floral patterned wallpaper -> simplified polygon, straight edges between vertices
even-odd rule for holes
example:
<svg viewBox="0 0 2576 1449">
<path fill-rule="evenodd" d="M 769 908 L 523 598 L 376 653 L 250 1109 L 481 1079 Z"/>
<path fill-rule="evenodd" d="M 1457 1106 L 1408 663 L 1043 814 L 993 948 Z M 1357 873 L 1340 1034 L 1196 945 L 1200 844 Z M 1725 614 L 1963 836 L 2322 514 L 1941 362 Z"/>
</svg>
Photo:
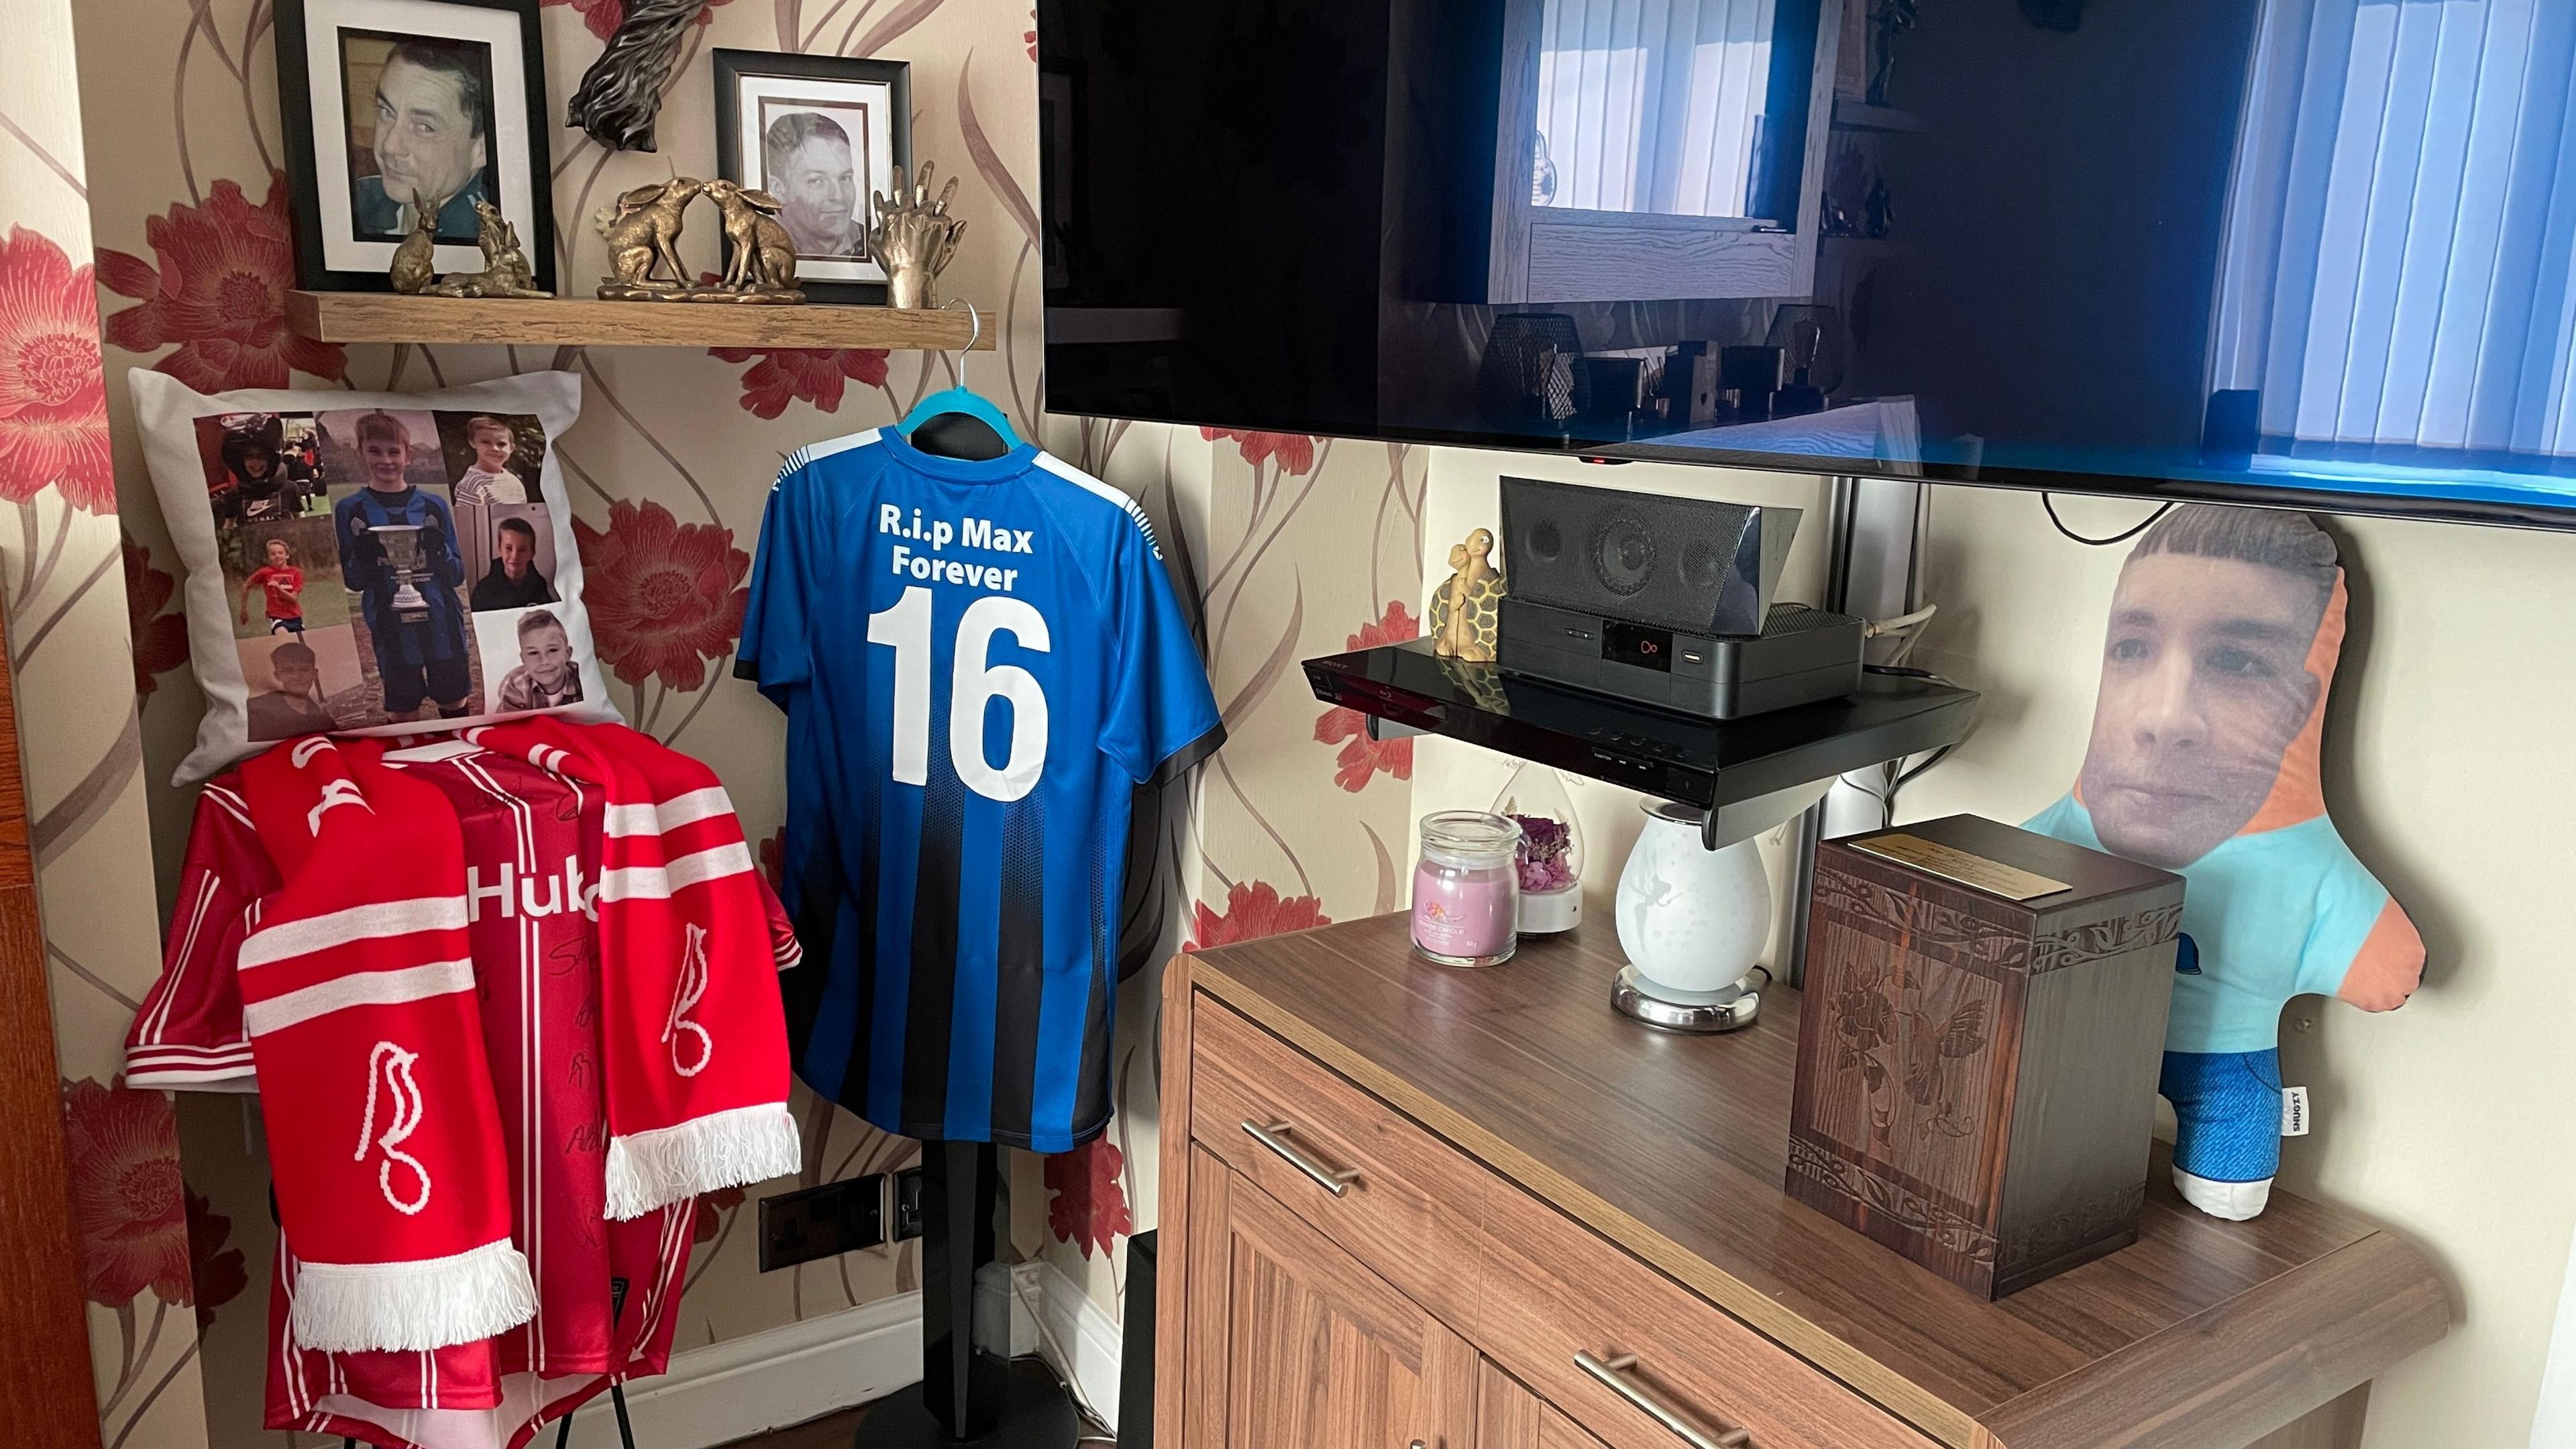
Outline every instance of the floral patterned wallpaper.
<svg viewBox="0 0 2576 1449">
<path fill-rule="evenodd" d="M 163 1425 L 202 1421 L 192 1301 L 203 1302 L 191 1243 L 221 1224 L 194 1214 L 180 1175 L 176 1125 L 167 1097 L 121 1086 L 122 1026 L 157 967 L 158 929 L 150 902 L 151 861 L 135 698 L 152 673 L 127 666 L 128 602 L 141 595 L 149 619 L 168 598 L 168 581 L 120 530 L 89 208 L 91 194 L 73 66 L 73 20 L 67 0 L 31 0 L 10 10 L 10 44 L 0 48 L 0 584 L 30 812 L 82 1271 L 104 1439 L 113 1446 L 154 1442 Z M 184 632 L 157 627 L 142 638 L 160 669 L 184 660 Z M 219 1294 L 240 1264 L 217 1249 L 203 1255 L 203 1280 Z"/>
<path fill-rule="evenodd" d="M 1151 847 L 1130 846 L 1130 892 L 1178 907 L 1125 956 L 1114 1061 L 1117 1114 L 1104 1138 L 1043 1168 L 1048 1214 L 1045 1254 L 1116 1315 L 1125 1286 L 1118 1237 L 1154 1227 L 1159 1116 L 1155 1087 L 1160 965 L 1174 948 L 1195 950 L 1394 909 L 1406 898 L 1410 854 L 1410 742 L 1369 743 L 1349 712 L 1319 705 L 1297 665 L 1305 658 L 1417 634 L 1428 450 L 1397 445 L 1093 420 L 1060 420 L 1050 438 L 1056 452 L 1143 499 L 1150 510 L 1179 526 L 1162 530 L 1175 582 L 1196 618 L 1229 742 L 1195 777 L 1195 804 L 1177 813 Z"/>
<path fill-rule="evenodd" d="M 41 397 L 66 399 L 87 429 L 38 436 L 39 370 L 0 371 L 1 459 L 41 445 L 66 450 L 26 527 L 28 570 L 0 536 L 13 620 L 71 573 L 108 609 L 121 566 L 133 691 L 106 690 L 122 727 L 59 713 L 93 756 L 109 740 L 123 795 L 81 809 L 123 821 L 125 856 L 90 882 L 130 900 L 144 889 L 144 809 L 166 889 L 194 799 L 164 785 L 197 717 L 171 548 L 143 474 L 120 373 L 152 366 L 200 388 L 426 389 L 546 367 L 582 376 L 586 416 L 563 443 L 603 661 L 630 721 L 716 766 L 760 839 L 781 815 L 780 720 L 729 672 L 760 508 L 778 460 L 807 442 L 889 422 L 952 375 L 944 357 L 863 349 L 665 351 L 491 346 L 336 347 L 296 337 L 284 323 L 293 236 L 278 124 L 270 0 L 198 0 L 176 9 L 142 0 L 40 0 L 76 31 L 81 91 L 0 89 L 11 162 L 63 193 L 52 252 L 9 250 L 0 327 L 74 338 L 90 369 Z M 712 165 L 711 46 L 898 57 L 913 62 L 916 153 L 958 173 L 969 235 L 944 287 L 1000 314 L 1000 351 L 975 359 L 973 383 L 1057 452 L 1142 496 L 1171 540 L 1176 582 L 1195 607 L 1232 743 L 1186 792 L 1141 811 L 1124 950 L 1113 1130 L 1085 1152 L 1013 1165 L 1017 1249 L 1056 1261 L 1114 1314 L 1128 1236 L 1152 1225 L 1156 1155 L 1154 969 L 1165 953 L 1391 908 L 1402 896 L 1410 746 L 1379 746 L 1307 695 L 1298 659 L 1418 631 L 1424 456 L 1403 447 L 1045 417 L 1040 336 L 1033 36 L 1026 7 L 979 0 L 713 0 L 683 43 L 654 154 L 609 154 L 573 131 L 553 132 L 557 263 L 569 289 L 605 270 L 601 243 L 580 220 L 619 190 Z M 234 1099 L 125 1094 L 113 1086 L 123 1021 L 158 967 L 154 922 L 129 909 L 107 969 L 69 945 L 57 954 L 57 997 L 80 997 L 80 1061 L 65 1040 L 66 1103 L 75 1120 L 107 1436 L 120 1447 L 274 1444 L 257 1426 L 264 1272 L 273 1246 L 257 1124 Z M 679 1343 L 683 1349 L 854 1306 L 918 1284 L 909 1245 L 762 1276 L 745 1222 L 759 1189 L 702 1203 Z M 809 1183 L 905 1166 L 918 1149 L 800 1094 Z M 549 93 L 564 97 L 623 13 L 621 0 L 546 0 Z M 100 414 L 111 426 L 124 529 L 114 533 Z M 692 265 L 712 268 L 712 237 L 686 244 Z"/>
</svg>

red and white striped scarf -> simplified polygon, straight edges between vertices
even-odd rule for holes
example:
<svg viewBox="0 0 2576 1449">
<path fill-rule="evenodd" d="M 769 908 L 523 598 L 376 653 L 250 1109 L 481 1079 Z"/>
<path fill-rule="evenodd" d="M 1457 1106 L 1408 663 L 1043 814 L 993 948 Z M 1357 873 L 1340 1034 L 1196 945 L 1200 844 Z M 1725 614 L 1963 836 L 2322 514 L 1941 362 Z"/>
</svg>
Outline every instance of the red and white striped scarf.
<svg viewBox="0 0 2576 1449">
<path fill-rule="evenodd" d="M 525 1259 L 513 1245 L 503 1138 L 483 1048 L 467 934 L 467 884 L 456 816 L 441 791 L 381 763 L 388 741 L 311 737 L 266 752 L 241 771 L 251 818 L 284 883 L 254 906 L 237 973 L 269 1134 L 280 1216 L 300 1262 L 293 1327 L 305 1346 L 334 1351 L 430 1349 L 497 1335 L 533 1316 L 536 1296 Z M 608 795 L 600 878 L 577 904 L 598 916 L 608 1216 L 624 1221 L 702 1193 L 796 1172 L 801 1142 L 787 1106 L 788 1057 L 767 916 L 742 830 L 711 770 L 619 725 L 576 726 L 543 717 L 471 731 L 468 738 Z"/>
</svg>

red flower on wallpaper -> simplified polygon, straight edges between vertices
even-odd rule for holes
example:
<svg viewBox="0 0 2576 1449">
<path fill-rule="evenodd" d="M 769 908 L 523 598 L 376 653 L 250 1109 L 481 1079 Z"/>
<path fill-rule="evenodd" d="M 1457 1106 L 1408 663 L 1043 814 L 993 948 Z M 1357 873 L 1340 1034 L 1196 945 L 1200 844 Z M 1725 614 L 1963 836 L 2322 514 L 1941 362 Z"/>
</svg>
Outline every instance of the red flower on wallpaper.
<svg viewBox="0 0 2576 1449">
<path fill-rule="evenodd" d="M 1398 780 L 1409 780 L 1413 762 L 1413 741 L 1410 736 L 1384 741 L 1370 739 L 1363 714 L 1349 707 L 1334 707 L 1320 714 L 1314 731 L 1317 742 L 1341 744 L 1335 781 L 1344 790 L 1357 793 L 1381 770 Z M 1382 617 L 1349 636 L 1348 648 L 1355 651 L 1413 639 L 1420 634 L 1420 621 L 1412 617 L 1401 600 L 1389 602 Z"/>
<path fill-rule="evenodd" d="M 147 697 L 157 689 L 157 676 L 186 664 L 190 656 L 185 616 L 177 612 L 164 612 L 175 596 L 177 585 L 173 574 L 151 566 L 149 551 L 129 533 L 121 533 L 122 549 L 137 699 Z"/>
<path fill-rule="evenodd" d="M 1321 913 L 1319 899 L 1312 896 L 1283 898 L 1266 882 L 1237 883 L 1230 888 L 1224 913 L 1213 912 L 1205 902 L 1194 903 L 1193 937 L 1184 943 L 1183 950 L 1194 951 L 1330 924 L 1330 919 Z"/>
<path fill-rule="evenodd" d="M 742 1188 L 727 1188 L 700 1195 L 695 1205 L 693 1218 L 692 1243 L 701 1245 L 714 1240 L 721 1231 L 725 1213 L 740 1208 L 748 1198 Z"/>
<path fill-rule="evenodd" d="M 154 365 L 200 392 L 290 386 L 290 371 L 341 381 L 347 369 L 343 348 L 299 337 L 287 327 L 284 294 L 296 284 L 285 176 L 274 172 L 265 202 L 254 207 L 234 180 L 219 180 L 199 207 L 173 203 L 166 216 L 146 218 L 146 240 L 160 263 L 158 268 L 130 254 L 103 248 L 98 253 L 98 280 L 117 295 L 143 300 L 105 318 L 105 339 L 123 349 L 140 352 L 175 343 L 178 349 Z"/>
<path fill-rule="evenodd" d="M 89 1079 L 62 1084 L 75 1224 L 80 1237 L 88 1301 L 110 1308 L 123 1307 L 148 1288 L 166 1303 L 188 1303 L 192 1292 L 191 1242 L 185 1218 L 174 1109 L 161 1093 L 123 1089 L 120 1078 L 106 1086 Z"/>
<path fill-rule="evenodd" d="M 783 827 L 760 841 L 757 850 L 757 867 L 774 892 L 783 889 L 784 866 L 783 861 L 784 829 Z"/>
<path fill-rule="evenodd" d="M 668 688 L 689 693 L 705 684 L 706 662 L 728 654 L 739 635 L 747 599 L 748 554 L 733 546 L 731 531 L 718 525 L 683 525 L 660 503 L 619 500 L 612 505 L 608 528 L 602 533 L 576 517 L 574 524 L 584 566 L 584 600 L 601 659 L 631 685 L 656 677 Z"/>
<path fill-rule="evenodd" d="M 1087 1260 L 1095 1246 L 1105 1255 L 1111 1251 L 1118 1237 L 1133 1234 L 1132 1217 L 1122 1184 L 1123 1153 L 1104 1136 L 1072 1151 L 1046 1158 L 1043 1177 L 1050 1192 L 1049 1230 L 1057 1240 L 1076 1244 Z"/>
<path fill-rule="evenodd" d="M 210 1201 L 191 1189 L 183 1189 L 196 1317 L 201 1330 L 212 1323 L 217 1309 L 236 1298 L 249 1285 L 243 1250 L 226 1247 L 231 1227 L 230 1217 L 212 1212 Z"/>
<path fill-rule="evenodd" d="M 580 13 L 588 30 L 595 36 L 604 41 L 610 38 L 624 20 L 626 11 L 625 0 L 539 0 L 542 5 L 570 5 Z M 698 26 L 711 24 L 713 9 L 729 0 L 707 0 L 694 20 Z"/>
<path fill-rule="evenodd" d="M 1286 474 L 1301 476 L 1313 468 L 1316 455 L 1316 439 L 1307 435 L 1229 429 L 1201 428 L 1204 440 L 1234 439 L 1242 459 L 1256 467 L 1275 456 Z"/>
<path fill-rule="evenodd" d="M 883 349 L 770 349 L 710 348 L 710 355 L 733 364 L 759 359 L 743 374 L 740 407 L 764 419 L 781 417 L 791 400 L 807 401 L 824 413 L 836 412 L 843 399 L 846 383 L 853 380 L 867 387 L 882 387 L 888 377 L 888 352 Z"/>
<path fill-rule="evenodd" d="M 47 486 L 59 486 L 70 505 L 93 512 L 113 513 L 115 500 L 93 267 L 73 267 L 63 250 L 47 236 L 24 228 L 13 228 L 0 244 L 0 499 L 25 503 Z"/>
</svg>

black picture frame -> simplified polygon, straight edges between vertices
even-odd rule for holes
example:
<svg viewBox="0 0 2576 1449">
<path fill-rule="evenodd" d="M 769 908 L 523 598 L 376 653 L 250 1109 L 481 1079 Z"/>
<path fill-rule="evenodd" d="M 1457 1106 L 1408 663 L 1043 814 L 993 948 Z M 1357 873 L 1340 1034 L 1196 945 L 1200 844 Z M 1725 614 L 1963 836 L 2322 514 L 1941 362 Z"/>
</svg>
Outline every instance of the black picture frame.
<svg viewBox="0 0 2576 1449">
<path fill-rule="evenodd" d="M 718 49 L 713 51 L 718 177 L 758 190 L 768 181 L 743 163 L 745 123 L 742 105 L 743 81 L 759 79 L 886 87 L 885 133 L 890 144 L 891 165 L 913 172 L 911 105 L 908 61 Z M 815 303 L 884 305 L 889 297 L 885 280 L 854 280 L 814 275 L 810 258 L 800 256 L 798 286 Z M 871 177 L 859 183 L 856 218 L 863 231 L 870 191 L 886 189 L 886 177 Z"/>
<path fill-rule="evenodd" d="M 366 21 L 367 0 L 276 0 L 276 52 L 288 188 L 295 235 L 298 287 L 307 291 L 392 291 L 388 265 L 352 266 L 333 262 L 353 249 L 393 246 L 380 236 L 359 234 L 353 217 L 348 236 L 332 237 L 326 229 L 325 187 L 346 194 L 353 186 L 351 173 L 322 178 L 316 109 L 344 117 L 348 109 L 341 70 L 317 77 L 307 49 L 312 26 L 329 22 L 342 33 L 364 36 L 424 33 L 411 26 L 399 31 Z M 552 118 L 546 88 L 539 0 L 427 0 L 439 8 L 467 12 L 501 12 L 517 20 L 509 34 L 518 55 L 503 55 L 498 37 L 463 34 L 437 36 L 494 46 L 488 69 L 485 171 L 501 195 L 501 209 L 516 229 L 539 289 L 557 292 L 549 143 Z M 526 138 L 525 153 L 498 145 L 504 76 L 520 88 Z M 471 240 L 453 241 L 441 234 L 439 271 L 477 271 L 482 264 Z M 506 168 L 514 164 L 525 168 L 516 205 Z M 355 11 L 337 21 L 325 19 L 333 11 Z M 335 148 L 345 159 L 348 137 Z"/>
</svg>

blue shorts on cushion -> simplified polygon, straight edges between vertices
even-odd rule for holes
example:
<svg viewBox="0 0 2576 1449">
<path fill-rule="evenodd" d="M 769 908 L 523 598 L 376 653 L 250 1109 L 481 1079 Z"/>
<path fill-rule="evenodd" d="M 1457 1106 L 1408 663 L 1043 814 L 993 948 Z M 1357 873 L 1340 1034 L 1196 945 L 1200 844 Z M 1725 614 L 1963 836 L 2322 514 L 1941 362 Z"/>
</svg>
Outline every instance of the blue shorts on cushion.
<svg viewBox="0 0 2576 1449">
<path fill-rule="evenodd" d="M 2163 1056 L 2159 1090 L 2175 1108 L 2178 1129 L 2172 1165 L 2184 1172 L 2212 1182 L 2255 1182 L 2276 1177 L 2280 1159 L 2281 1091 L 2277 1050 L 2240 1053 L 2191 1053 L 2168 1051 Z"/>
</svg>

